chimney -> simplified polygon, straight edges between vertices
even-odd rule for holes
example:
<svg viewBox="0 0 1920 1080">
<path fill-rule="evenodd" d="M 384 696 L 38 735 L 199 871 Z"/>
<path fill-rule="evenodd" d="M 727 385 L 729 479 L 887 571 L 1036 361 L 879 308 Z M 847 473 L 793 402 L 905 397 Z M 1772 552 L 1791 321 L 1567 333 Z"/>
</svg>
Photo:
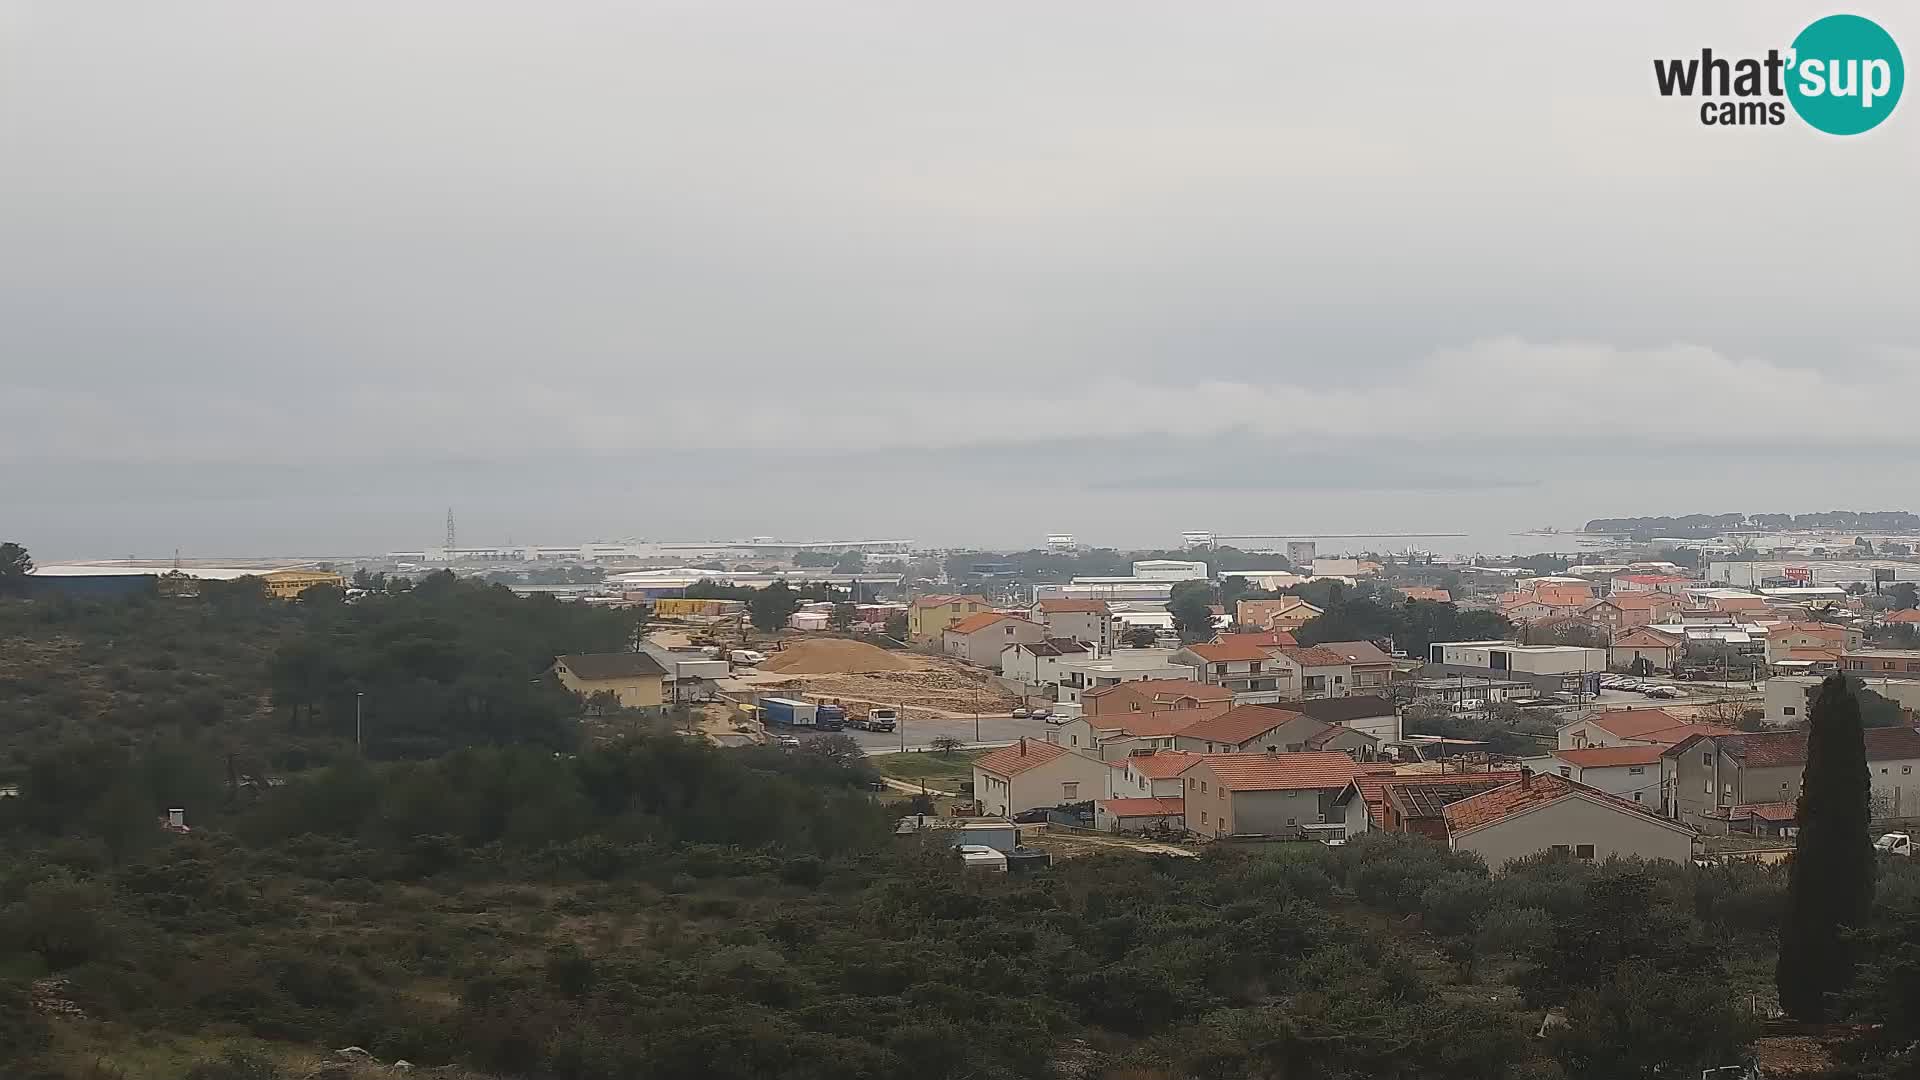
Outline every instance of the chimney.
<svg viewBox="0 0 1920 1080">
<path fill-rule="evenodd" d="M 1026 756 L 1026 737 L 1022 736 L 1019 741 L 1019 755 L 1023 757 Z"/>
<path fill-rule="evenodd" d="M 1520 778 L 1519 782 L 1522 790 L 1526 790 L 1530 788 L 1530 781 L 1533 774 L 1531 769 L 1523 765 L 1520 770 Z"/>
</svg>

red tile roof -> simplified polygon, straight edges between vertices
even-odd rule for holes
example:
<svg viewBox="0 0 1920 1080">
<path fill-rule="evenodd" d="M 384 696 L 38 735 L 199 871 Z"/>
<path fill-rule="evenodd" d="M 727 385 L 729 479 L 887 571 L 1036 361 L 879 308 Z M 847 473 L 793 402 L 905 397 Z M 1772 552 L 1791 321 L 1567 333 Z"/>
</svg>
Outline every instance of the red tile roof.
<svg viewBox="0 0 1920 1080">
<path fill-rule="evenodd" d="M 1591 589 L 1585 586 L 1563 585 L 1545 585 L 1535 588 L 1534 597 L 1539 603 L 1549 606 L 1577 606 L 1586 604 L 1593 599 Z"/>
<path fill-rule="evenodd" d="M 1797 805 L 1792 802 L 1769 802 L 1765 803 L 1743 804 L 1732 807 L 1729 812 L 1729 820 L 1737 821 L 1752 818 L 1775 822 L 1791 822 L 1797 817 Z"/>
<path fill-rule="evenodd" d="M 1017 744 L 997 749 L 975 761 L 975 767 L 993 775 L 1010 778 L 1058 759 L 1071 751 L 1058 745 L 1023 737 Z"/>
<path fill-rule="evenodd" d="M 1451 596 L 1448 590 L 1436 588 L 1416 586 L 1399 586 L 1398 590 L 1409 600 L 1424 600 L 1445 603 L 1451 602 Z"/>
<path fill-rule="evenodd" d="M 986 607 L 990 602 L 985 597 L 974 594 L 929 594 L 914 598 L 911 603 L 912 607 L 929 607 L 944 606 L 955 603 L 972 603 Z"/>
<path fill-rule="evenodd" d="M 987 628 L 1002 620 L 1009 620 L 1022 622 L 1026 621 L 998 612 L 981 612 L 963 618 L 946 627 L 946 631 L 950 633 L 971 634 Z"/>
<path fill-rule="evenodd" d="M 1676 647 L 1679 642 L 1666 636 L 1662 633 L 1641 627 L 1632 630 L 1613 639 L 1613 647 L 1668 648 Z"/>
<path fill-rule="evenodd" d="M 1908 609 L 1885 613 L 1882 617 L 1882 621 L 1888 623 L 1920 623 L 1920 609 Z"/>
<path fill-rule="evenodd" d="M 1283 654 L 1303 667 L 1344 666 L 1350 663 L 1346 656 L 1325 646 L 1315 646 L 1303 648 L 1282 650 Z"/>
<path fill-rule="evenodd" d="M 1098 600 L 1057 599 L 1041 599 L 1036 606 L 1044 613 L 1093 613 L 1106 614 L 1109 610 L 1107 602 Z"/>
<path fill-rule="evenodd" d="M 1187 646 L 1188 651 L 1210 663 L 1260 661 L 1270 659 L 1270 653 L 1265 649 L 1249 642 L 1232 641 L 1223 643 L 1196 644 Z"/>
<path fill-rule="evenodd" d="M 1689 833 L 1693 830 L 1650 813 L 1638 805 L 1553 774 L 1533 774 L 1514 782 L 1450 804 L 1443 810 L 1449 832 L 1458 833 L 1480 829 L 1514 816 L 1572 797 L 1588 799 L 1661 826 Z"/>
<path fill-rule="evenodd" d="M 1553 756 L 1561 761 L 1584 768 L 1597 768 L 1653 764 L 1659 762 L 1666 749 L 1666 745 L 1628 745 L 1615 747 L 1597 747 L 1554 751 Z"/>
<path fill-rule="evenodd" d="M 1244 705 L 1233 708 L 1210 719 L 1199 720 L 1178 733 L 1182 737 L 1235 745 L 1243 743 L 1272 729 L 1299 719 L 1303 714 L 1267 705 Z"/>
<path fill-rule="evenodd" d="M 1186 679 L 1151 679 L 1127 682 L 1091 689 L 1082 694 L 1083 698 L 1102 696 L 1123 690 L 1134 692 L 1157 704 L 1165 704 L 1188 696 L 1199 702 L 1230 701 L 1232 693 L 1224 688 Z"/>
<path fill-rule="evenodd" d="M 1163 737 L 1179 733 L 1192 724 L 1219 716 L 1232 707 L 1230 701 L 1217 701 L 1191 708 L 1163 709 L 1154 711 L 1101 713 L 1084 718 L 1095 731 L 1120 731 L 1131 736 L 1144 738 Z"/>
<path fill-rule="evenodd" d="M 1163 779 L 1177 776 L 1196 761 L 1201 755 L 1175 750 L 1158 750 L 1151 753 L 1132 754 L 1120 763 L 1148 779 Z"/>
<path fill-rule="evenodd" d="M 1634 609 L 1651 609 L 1678 605 L 1680 599 L 1670 594 L 1654 591 L 1630 591 L 1628 592 L 1615 592 L 1591 605 L 1610 604 L 1623 610 Z"/>
<path fill-rule="evenodd" d="M 1292 634 L 1286 631 L 1270 631 L 1266 631 L 1232 634 L 1223 634 L 1216 637 L 1214 644 L 1221 645 L 1252 645 L 1267 650 L 1297 646 L 1297 641 Z"/>
<path fill-rule="evenodd" d="M 1096 805 L 1116 818 L 1179 815 L 1184 814 L 1184 800 L 1180 795 L 1159 797 L 1117 798 L 1099 801 Z"/>
<path fill-rule="evenodd" d="M 1669 745 L 1695 735 L 1723 735 L 1736 733 L 1733 729 L 1711 724 L 1691 723 L 1657 708 L 1607 710 L 1576 722 L 1591 724 L 1609 732 L 1619 738 L 1644 742 L 1657 742 Z"/>
<path fill-rule="evenodd" d="M 1846 628 L 1838 625 L 1823 623 L 1786 622 L 1774 625 L 1767 630 L 1768 636 L 1785 633 L 1817 634 L 1823 637 L 1845 637 Z"/>
<path fill-rule="evenodd" d="M 1212 771 L 1223 787 L 1235 791 L 1342 789 L 1352 782 L 1359 771 L 1354 760 L 1343 752 L 1333 752 L 1219 754 L 1205 755 L 1190 768 L 1206 767 Z"/>
<path fill-rule="evenodd" d="M 1374 827 L 1384 829 L 1385 823 L 1383 810 L 1388 791 L 1393 788 L 1431 786 L 1464 787 L 1479 784 L 1482 789 L 1500 786 L 1519 779 L 1519 770 L 1500 770 L 1496 771 L 1427 774 L 1402 776 L 1389 772 L 1371 774 L 1363 772 L 1355 776 L 1354 785 L 1366 805 Z"/>
<path fill-rule="evenodd" d="M 1720 745 L 1750 768 L 1767 768 L 1805 765 L 1807 733 L 1803 730 L 1747 734 L 1720 739 Z M 1869 728 L 1863 733 L 1868 762 L 1920 759 L 1920 731 L 1904 727 Z"/>
<path fill-rule="evenodd" d="M 1392 658 L 1372 642 L 1364 641 L 1334 641 L 1324 642 L 1315 647 L 1341 655 L 1346 663 L 1368 665 L 1391 664 Z"/>
</svg>

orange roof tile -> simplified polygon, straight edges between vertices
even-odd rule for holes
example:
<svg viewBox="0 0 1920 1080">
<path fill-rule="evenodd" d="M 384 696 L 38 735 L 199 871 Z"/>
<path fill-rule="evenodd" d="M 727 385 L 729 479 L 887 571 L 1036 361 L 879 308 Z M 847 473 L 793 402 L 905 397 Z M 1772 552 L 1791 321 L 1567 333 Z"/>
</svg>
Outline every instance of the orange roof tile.
<svg viewBox="0 0 1920 1080">
<path fill-rule="evenodd" d="M 1205 755 L 1190 768 L 1205 766 L 1213 772 L 1223 787 L 1235 791 L 1289 790 L 1343 788 L 1353 781 L 1359 770 L 1351 756 L 1337 751 L 1324 752 L 1217 754 Z"/>
<path fill-rule="evenodd" d="M 997 749 L 975 761 L 975 767 L 996 776 L 1010 778 L 1055 760 L 1072 751 L 1054 744 L 1023 737 L 1017 744 Z"/>
<path fill-rule="evenodd" d="M 1186 679 L 1151 679 L 1119 683 L 1084 691 L 1082 698 L 1101 697 L 1119 691 L 1136 693 L 1157 704 L 1164 704 L 1189 696 L 1199 702 L 1230 701 L 1232 693 L 1224 688 Z"/>
<path fill-rule="evenodd" d="M 1692 834 L 1693 830 L 1655 815 L 1638 805 L 1554 774 L 1531 774 L 1514 782 L 1450 804 L 1443 811 L 1449 831 L 1455 833 L 1475 830 L 1495 824 L 1510 817 L 1571 797 L 1588 799 L 1661 826 Z"/>
<path fill-rule="evenodd" d="M 1009 615 L 997 612 L 982 612 L 965 617 L 948 626 L 945 631 L 949 633 L 971 634 L 987 628 L 1003 620 L 1027 622 Z"/>
<path fill-rule="evenodd" d="M 1545 585 L 1535 588 L 1534 597 L 1540 603 L 1550 606 L 1577 606 L 1589 603 L 1593 598 L 1591 589 L 1585 586 L 1561 585 Z"/>
<path fill-rule="evenodd" d="M 1387 792 L 1390 788 L 1429 786 L 1460 786 L 1478 784 L 1491 788 L 1519 779 L 1519 770 L 1499 770 L 1497 771 L 1399 775 L 1389 771 L 1377 773 L 1360 772 L 1354 779 L 1354 784 L 1360 796 L 1367 805 L 1369 815 L 1375 827 L 1385 827 L 1383 810 Z"/>
<path fill-rule="evenodd" d="M 1656 631 L 1640 627 L 1629 631 L 1613 639 L 1613 647 L 1629 647 L 1670 648 L 1675 647 L 1680 643 Z"/>
<path fill-rule="evenodd" d="M 1399 586 L 1398 590 L 1409 600 L 1423 600 L 1444 603 L 1449 603 L 1453 600 L 1448 590 L 1437 588 L 1414 586 Z"/>
<path fill-rule="evenodd" d="M 1115 818 L 1178 815 L 1184 814 L 1184 800 L 1180 795 L 1159 797 L 1118 798 L 1099 801 L 1097 805 Z"/>
<path fill-rule="evenodd" d="M 1267 630 L 1263 631 L 1232 634 L 1222 634 L 1216 637 L 1214 645 L 1251 645 L 1266 650 L 1298 646 L 1297 639 L 1288 631 Z"/>
<path fill-rule="evenodd" d="M 1178 750 L 1158 750 L 1153 752 L 1129 755 L 1121 764 L 1149 779 L 1163 779 L 1177 776 L 1192 764 L 1200 755 Z"/>
<path fill-rule="evenodd" d="M 1250 643 L 1237 641 L 1228 643 L 1211 643 L 1188 645 L 1186 650 L 1210 663 L 1260 661 L 1270 659 L 1270 655 L 1266 649 Z"/>
<path fill-rule="evenodd" d="M 1230 701 L 1223 700 L 1208 703 L 1191 708 L 1163 709 L 1152 711 L 1105 713 L 1085 717 L 1095 731 L 1119 731 L 1130 736 L 1144 738 L 1164 737 L 1179 733 L 1192 724 L 1218 716 L 1232 707 Z"/>
<path fill-rule="evenodd" d="M 1230 709 L 1212 718 L 1197 721 L 1179 732 L 1182 737 L 1236 745 L 1242 743 L 1274 728 L 1300 718 L 1304 714 L 1266 705 L 1244 705 Z"/>
<path fill-rule="evenodd" d="M 1351 663 L 1346 656 L 1325 646 L 1314 646 L 1303 648 L 1282 650 L 1283 654 L 1303 667 L 1343 666 Z"/>
<path fill-rule="evenodd" d="M 1104 614 L 1109 611 L 1107 602 L 1098 600 L 1057 599 L 1041 599 L 1036 606 L 1044 613 L 1095 613 Z"/>
<path fill-rule="evenodd" d="M 1888 623 L 1920 623 L 1920 609 L 1906 609 L 1886 613 L 1882 617 L 1882 621 Z"/>
</svg>

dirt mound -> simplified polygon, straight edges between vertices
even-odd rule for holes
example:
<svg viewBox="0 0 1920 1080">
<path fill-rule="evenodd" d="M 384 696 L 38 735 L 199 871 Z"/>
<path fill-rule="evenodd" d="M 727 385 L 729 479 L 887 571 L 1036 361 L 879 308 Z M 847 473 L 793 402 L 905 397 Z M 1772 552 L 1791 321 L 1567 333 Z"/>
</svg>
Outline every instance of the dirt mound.
<svg viewBox="0 0 1920 1080">
<path fill-rule="evenodd" d="M 757 667 L 764 672 L 803 674 L 843 674 L 915 670 L 917 665 L 877 647 L 863 642 L 841 639 L 816 639 L 791 644 Z"/>
</svg>

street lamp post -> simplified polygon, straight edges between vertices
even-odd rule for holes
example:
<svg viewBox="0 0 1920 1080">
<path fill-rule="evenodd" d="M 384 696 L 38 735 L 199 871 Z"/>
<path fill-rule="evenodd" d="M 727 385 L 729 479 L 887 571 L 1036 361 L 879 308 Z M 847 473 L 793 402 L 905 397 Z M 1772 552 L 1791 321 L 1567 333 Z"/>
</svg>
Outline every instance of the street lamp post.
<svg viewBox="0 0 1920 1080">
<path fill-rule="evenodd" d="M 356 751 L 363 755 L 363 706 L 364 692 L 356 692 Z"/>
</svg>

